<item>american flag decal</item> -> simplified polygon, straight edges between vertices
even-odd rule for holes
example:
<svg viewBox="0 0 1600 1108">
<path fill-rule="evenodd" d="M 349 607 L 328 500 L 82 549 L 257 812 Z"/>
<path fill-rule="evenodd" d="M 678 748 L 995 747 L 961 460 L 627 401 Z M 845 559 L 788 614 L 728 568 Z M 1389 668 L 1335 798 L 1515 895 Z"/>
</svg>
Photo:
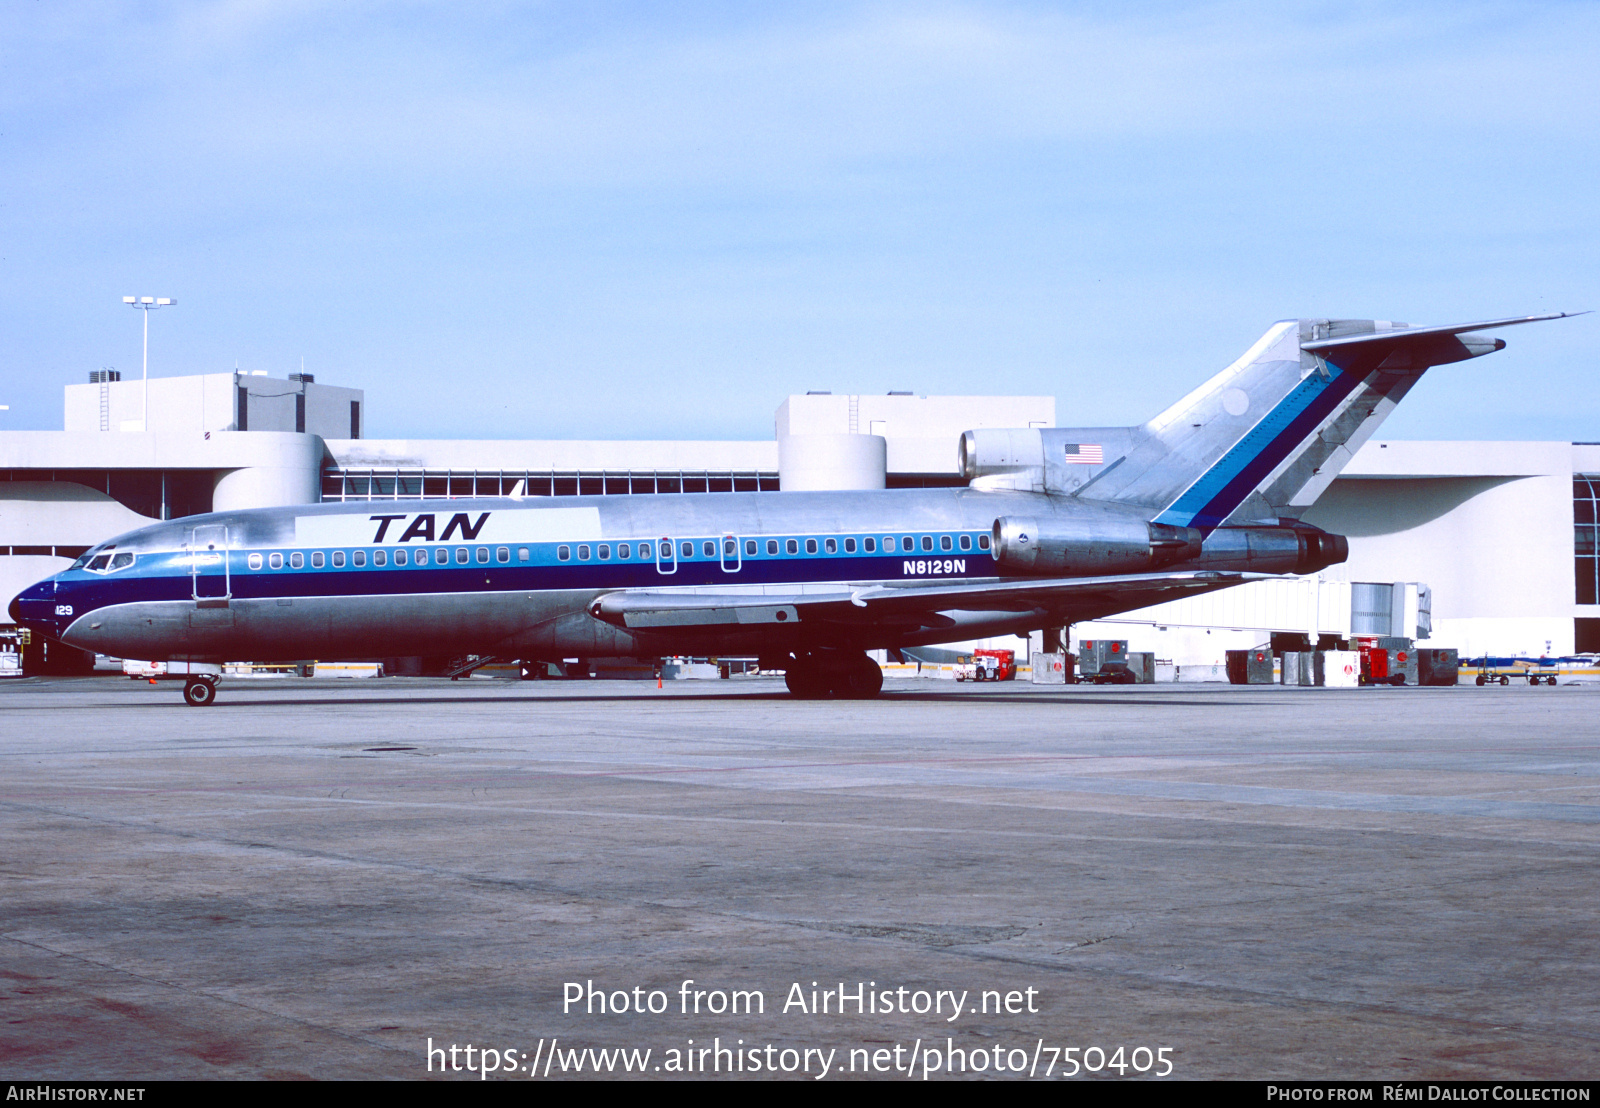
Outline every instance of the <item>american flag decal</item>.
<svg viewBox="0 0 1600 1108">
<path fill-rule="evenodd" d="M 1077 464 L 1098 465 L 1103 464 L 1103 452 L 1100 444 L 1066 444 L 1064 448 L 1065 452 L 1065 461 L 1069 464 Z"/>
</svg>

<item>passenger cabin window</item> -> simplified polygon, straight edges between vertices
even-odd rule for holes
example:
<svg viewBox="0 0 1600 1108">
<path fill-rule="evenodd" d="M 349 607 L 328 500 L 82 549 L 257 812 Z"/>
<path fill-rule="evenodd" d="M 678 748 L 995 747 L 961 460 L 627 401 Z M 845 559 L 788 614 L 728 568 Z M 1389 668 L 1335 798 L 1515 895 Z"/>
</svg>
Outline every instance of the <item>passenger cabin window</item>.
<svg viewBox="0 0 1600 1108">
<path fill-rule="evenodd" d="M 797 554 L 799 549 L 798 541 L 794 539 L 787 540 L 785 545 L 787 553 L 791 555 Z"/>
<path fill-rule="evenodd" d="M 314 551 L 311 556 L 311 563 L 313 568 L 322 568 L 325 564 L 325 554 L 321 551 Z"/>
<path fill-rule="evenodd" d="M 609 560 L 611 556 L 611 546 L 608 544 L 600 544 L 598 547 L 598 556 L 600 560 Z"/>
<path fill-rule="evenodd" d="M 959 543 L 961 551 L 967 551 L 971 549 L 971 535 L 964 534 L 959 537 Z"/>
<path fill-rule="evenodd" d="M 283 568 L 283 555 L 280 553 L 272 553 L 269 557 L 269 564 L 270 568 L 275 570 Z"/>
<path fill-rule="evenodd" d="M 352 562 L 355 567 L 365 567 L 367 560 L 367 556 L 365 550 L 357 550 L 352 553 Z"/>
<path fill-rule="evenodd" d="M 497 548 L 496 555 L 498 563 L 509 563 L 510 559 L 510 555 L 509 548 L 503 546 Z"/>
<path fill-rule="evenodd" d="M 856 540 L 853 538 L 846 538 L 844 541 L 844 548 L 846 553 L 855 553 L 857 546 Z"/>
<path fill-rule="evenodd" d="M 988 535 L 980 535 L 978 538 L 978 544 L 981 549 L 987 550 L 990 546 L 990 540 Z"/>
<path fill-rule="evenodd" d="M 833 554 L 837 553 L 837 544 L 836 540 L 832 538 L 827 538 L 824 544 L 825 552 L 829 554 Z"/>
<path fill-rule="evenodd" d="M 264 564 L 262 555 L 258 554 L 250 554 L 248 560 L 248 565 L 251 570 L 258 570 L 262 569 Z"/>
<path fill-rule="evenodd" d="M 518 558 L 519 562 L 528 562 L 530 559 L 530 550 L 526 547 L 518 547 Z"/>
<path fill-rule="evenodd" d="M 716 547 L 713 541 L 708 540 L 702 543 L 702 552 L 704 557 L 711 558 L 716 556 Z"/>
<path fill-rule="evenodd" d="M 564 562 L 570 560 L 571 554 L 570 546 L 562 545 L 557 548 L 557 559 Z"/>
<path fill-rule="evenodd" d="M 672 549 L 671 542 L 667 540 L 663 540 L 659 543 L 658 554 L 658 561 L 669 562 L 672 558 Z"/>
<path fill-rule="evenodd" d="M 408 552 L 402 549 L 397 549 L 394 553 L 394 564 L 397 566 L 404 566 L 408 564 Z"/>
<path fill-rule="evenodd" d="M 343 568 L 346 562 L 346 556 L 344 551 L 334 551 L 332 554 L 332 565 L 336 568 Z"/>
<path fill-rule="evenodd" d="M 933 541 L 931 536 L 925 535 L 922 538 L 922 550 L 925 552 L 930 552 L 933 548 Z"/>
<path fill-rule="evenodd" d="M 865 553 L 872 553 L 876 552 L 876 539 L 872 537 L 868 537 L 863 540 Z"/>
<path fill-rule="evenodd" d="M 806 554 L 811 555 L 817 554 L 818 549 L 817 540 L 813 538 L 806 540 L 805 544 Z"/>
<path fill-rule="evenodd" d="M 887 553 L 892 553 L 895 549 L 895 539 L 891 536 L 885 536 L 883 540 L 883 550 Z"/>
<path fill-rule="evenodd" d="M 948 535 L 944 535 L 940 537 L 940 547 L 942 551 L 948 551 L 952 550 L 952 538 Z"/>
<path fill-rule="evenodd" d="M 631 557 L 630 544 L 624 543 L 617 545 L 617 558 L 625 560 Z M 641 556 L 644 556 L 642 548 L 641 549 Z"/>
<path fill-rule="evenodd" d="M 766 544 L 766 550 L 768 555 L 777 555 L 779 551 L 779 545 L 777 540 L 773 539 L 769 539 Z"/>
<path fill-rule="evenodd" d="M 459 564 L 467 564 L 469 560 L 469 556 L 468 549 L 464 547 L 460 547 L 455 549 L 455 561 Z"/>
<path fill-rule="evenodd" d="M 758 552 L 758 545 L 756 540 L 746 540 L 745 547 L 745 552 L 746 556 L 756 556 Z"/>
<path fill-rule="evenodd" d="M 304 557 L 302 553 L 297 551 L 290 554 L 290 566 L 294 569 L 301 569 L 304 565 Z"/>
<path fill-rule="evenodd" d="M 373 552 L 372 558 L 374 567 L 384 567 L 387 563 L 387 552 L 381 549 L 378 549 Z"/>
<path fill-rule="evenodd" d="M 487 564 L 490 560 L 490 551 L 487 547 L 476 548 L 476 561 L 480 564 Z"/>
<path fill-rule="evenodd" d="M 680 547 L 680 553 L 683 558 L 692 558 L 694 551 L 693 543 L 689 541 L 683 541 Z"/>
<path fill-rule="evenodd" d="M 589 560 L 591 553 L 591 548 L 586 544 L 580 544 L 578 547 L 578 560 L 585 561 Z"/>
</svg>

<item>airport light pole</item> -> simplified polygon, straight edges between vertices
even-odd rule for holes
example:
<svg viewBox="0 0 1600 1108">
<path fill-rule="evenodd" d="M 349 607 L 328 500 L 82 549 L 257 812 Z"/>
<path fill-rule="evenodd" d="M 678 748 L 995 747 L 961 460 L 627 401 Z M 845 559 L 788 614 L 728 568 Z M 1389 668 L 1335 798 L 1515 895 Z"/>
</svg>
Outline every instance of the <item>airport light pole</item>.
<svg viewBox="0 0 1600 1108">
<path fill-rule="evenodd" d="M 143 336 L 142 406 L 140 431 L 148 431 L 148 327 L 149 311 L 159 308 L 176 305 L 175 298 L 165 298 L 124 296 L 123 303 L 142 310 L 144 314 Z"/>
</svg>

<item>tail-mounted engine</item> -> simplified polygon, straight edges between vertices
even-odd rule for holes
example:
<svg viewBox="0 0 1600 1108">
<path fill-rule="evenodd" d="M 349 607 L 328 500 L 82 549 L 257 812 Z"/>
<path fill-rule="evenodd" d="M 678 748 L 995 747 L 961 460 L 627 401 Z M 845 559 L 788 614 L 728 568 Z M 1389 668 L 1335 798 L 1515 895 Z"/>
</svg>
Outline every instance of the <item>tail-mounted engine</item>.
<svg viewBox="0 0 1600 1108">
<path fill-rule="evenodd" d="M 1316 572 L 1348 559 L 1348 538 L 1304 525 L 1218 528 L 1203 536 L 1198 529 L 1095 514 L 1079 518 L 1000 517 L 993 525 L 993 555 L 998 564 L 1017 573 L 1075 576 L 1146 572 L 1169 567 L 1303 574 Z"/>
<path fill-rule="evenodd" d="M 1349 542 L 1345 536 L 1327 532 L 1305 525 L 1293 527 L 1225 527 L 1216 529 L 1206 536 L 1200 557 L 1193 562 L 1196 568 L 1232 569 L 1258 572 L 1308 574 L 1348 560 Z"/>
<path fill-rule="evenodd" d="M 1021 572 L 1076 576 L 1149 571 L 1197 557 L 1202 553 L 1202 535 L 1199 529 L 1097 515 L 1079 519 L 1050 519 L 1045 521 L 1024 517 L 1001 517 L 993 524 L 993 550 L 996 561 L 1004 567 Z"/>
</svg>

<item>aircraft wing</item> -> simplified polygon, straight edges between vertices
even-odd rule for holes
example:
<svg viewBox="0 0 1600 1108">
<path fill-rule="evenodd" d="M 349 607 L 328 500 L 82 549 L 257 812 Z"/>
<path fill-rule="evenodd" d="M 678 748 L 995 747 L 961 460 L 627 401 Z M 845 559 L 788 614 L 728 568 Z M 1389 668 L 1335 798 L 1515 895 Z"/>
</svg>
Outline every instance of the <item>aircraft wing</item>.
<svg viewBox="0 0 1600 1108">
<path fill-rule="evenodd" d="M 1016 611 L 1076 609 L 1104 615 L 1276 576 L 1262 573 L 1187 571 L 1098 577 L 1023 579 L 957 584 L 922 582 L 888 585 L 839 586 L 816 592 L 766 593 L 740 592 L 672 592 L 660 590 L 624 590 L 597 597 L 588 610 L 595 618 L 632 630 L 680 631 L 811 621 L 850 623 L 917 622 L 916 616 L 946 611 Z"/>
</svg>

